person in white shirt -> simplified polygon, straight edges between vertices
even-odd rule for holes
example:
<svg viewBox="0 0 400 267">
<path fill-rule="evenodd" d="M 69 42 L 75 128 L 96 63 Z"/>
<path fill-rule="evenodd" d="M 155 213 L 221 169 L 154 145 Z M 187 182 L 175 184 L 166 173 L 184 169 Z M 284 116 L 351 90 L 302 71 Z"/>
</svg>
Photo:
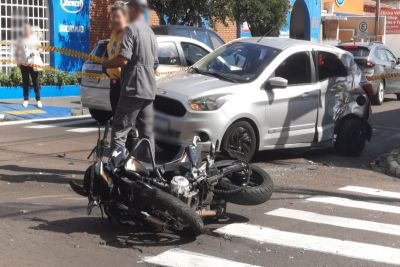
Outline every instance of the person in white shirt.
<svg viewBox="0 0 400 267">
<path fill-rule="evenodd" d="M 30 24 L 25 24 L 22 28 L 22 38 L 17 42 L 16 47 L 16 57 L 17 63 L 20 69 L 22 74 L 23 86 L 23 92 L 24 100 L 22 105 L 27 108 L 29 104 L 29 96 L 30 78 L 31 78 L 37 102 L 37 107 L 42 109 L 43 105 L 40 96 L 40 87 L 39 76 L 40 66 L 43 66 L 39 51 L 40 42 L 33 32 Z"/>
</svg>

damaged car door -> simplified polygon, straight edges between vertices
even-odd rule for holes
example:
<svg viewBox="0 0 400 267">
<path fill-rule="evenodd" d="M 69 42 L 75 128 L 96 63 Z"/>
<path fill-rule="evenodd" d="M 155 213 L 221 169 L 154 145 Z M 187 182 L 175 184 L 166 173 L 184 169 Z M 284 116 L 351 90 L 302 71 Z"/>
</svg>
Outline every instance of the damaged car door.
<svg viewBox="0 0 400 267">
<path fill-rule="evenodd" d="M 334 53 L 325 51 L 314 51 L 313 53 L 315 61 L 315 65 L 317 66 L 316 72 L 321 91 L 321 95 L 318 113 L 318 122 L 317 126 L 318 142 L 322 142 L 331 140 L 334 134 L 335 120 L 337 115 L 335 107 L 338 101 L 342 97 L 339 95 L 354 88 L 354 78 L 351 72 L 348 71 L 342 60 Z"/>
<path fill-rule="evenodd" d="M 266 106 L 266 121 L 268 130 L 265 142 L 267 147 L 285 148 L 307 146 L 314 141 L 317 116 L 319 92 L 319 87 L 315 80 L 315 69 L 310 50 L 292 54 L 282 61 L 266 84 L 266 90 L 268 99 Z"/>
</svg>

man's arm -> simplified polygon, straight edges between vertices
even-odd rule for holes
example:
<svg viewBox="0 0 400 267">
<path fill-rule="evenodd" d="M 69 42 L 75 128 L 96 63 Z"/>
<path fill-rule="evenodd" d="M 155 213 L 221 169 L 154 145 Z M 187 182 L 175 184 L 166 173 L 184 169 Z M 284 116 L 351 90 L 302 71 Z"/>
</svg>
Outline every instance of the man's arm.
<svg viewBox="0 0 400 267">
<path fill-rule="evenodd" d="M 128 61 L 127 59 L 121 56 L 118 56 L 112 59 L 108 60 L 107 59 L 104 63 L 103 61 L 103 67 L 107 69 L 110 68 L 118 68 L 123 67 L 127 65 Z"/>
<path fill-rule="evenodd" d="M 108 60 L 103 63 L 103 67 L 107 69 L 108 68 L 116 68 L 123 67 L 127 65 L 132 56 L 132 52 L 134 43 L 134 40 L 133 35 L 131 30 L 128 26 L 125 30 L 123 38 L 121 42 L 121 50 L 118 56 L 112 59 Z"/>
</svg>

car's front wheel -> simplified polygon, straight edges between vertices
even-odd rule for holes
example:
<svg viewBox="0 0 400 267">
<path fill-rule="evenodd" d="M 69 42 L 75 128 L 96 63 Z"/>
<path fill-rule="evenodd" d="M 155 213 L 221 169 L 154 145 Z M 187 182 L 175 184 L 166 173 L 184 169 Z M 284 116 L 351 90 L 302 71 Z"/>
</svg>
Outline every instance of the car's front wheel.
<svg viewBox="0 0 400 267">
<path fill-rule="evenodd" d="M 368 138 L 368 131 L 366 125 L 362 120 L 354 118 L 347 118 L 336 131 L 336 138 L 334 144 L 334 149 L 339 155 L 356 157 L 361 155 L 366 145 Z"/>
<path fill-rule="evenodd" d="M 104 123 L 111 119 L 112 117 L 112 112 L 108 111 L 92 109 L 89 109 L 89 113 L 91 114 L 92 118 L 96 120 L 96 121 L 100 123 Z"/>
<path fill-rule="evenodd" d="M 226 132 L 222 142 L 222 150 L 227 153 L 230 157 L 248 162 L 252 159 L 257 150 L 257 138 L 254 129 L 251 124 L 245 121 L 240 121 L 231 125 Z"/>
<path fill-rule="evenodd" d="M 372 97 L 372 104 L 377 105 L 382 105 L 384 101 L 385 93 L 385 85 L 383 81 L 380 81 L 378 88 L 378 90 L 376 94 Z"/>
</svg>

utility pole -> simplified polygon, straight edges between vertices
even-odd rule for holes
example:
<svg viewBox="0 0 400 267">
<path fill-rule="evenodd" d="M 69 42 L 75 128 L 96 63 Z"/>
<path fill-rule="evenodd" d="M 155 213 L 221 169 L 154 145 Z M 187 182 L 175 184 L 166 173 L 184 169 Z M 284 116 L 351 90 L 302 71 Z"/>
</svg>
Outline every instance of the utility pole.
<svg viewBox="0 0 400 267">
<path fill-rule="evenodd" d="M 378 40 L 380 29 L 380 0 L 376 0 L 376 6 L 375 23 L 375 35 L 376 41 L 380 41 Z"/>
</svg>

